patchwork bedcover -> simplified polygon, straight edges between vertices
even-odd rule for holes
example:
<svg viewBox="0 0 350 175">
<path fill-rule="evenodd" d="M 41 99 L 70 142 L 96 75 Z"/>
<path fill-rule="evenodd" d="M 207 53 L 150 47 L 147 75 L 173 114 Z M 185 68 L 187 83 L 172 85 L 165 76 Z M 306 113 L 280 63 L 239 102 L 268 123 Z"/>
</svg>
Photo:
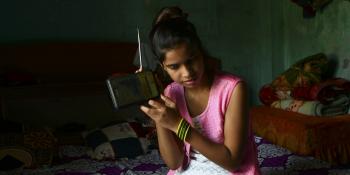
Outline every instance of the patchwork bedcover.
<svg viewBox="0 0 350 175">
<path fill-rule="evenodd" d="M 0 172 L 0 175 L 11 174 L 36 175 L 114 175 L 135 175 L 154 174 L 159 175 L 167 173 L 168 169 L 162 160 L 157 150 L 153 150 L 146 154 L 133 159 L 123 159 L 116 161 L 98 161 L 90 159 L 85 156 L 86 152 L 86 148 L 79 146 L 66 146 L 61 150 L 62 154 L 68 155 L 72 158 L 70 160 L 66 159 L 62 164 L 55 165 L 51 167 L 42 168 L 33 170 L 21 170 L 10 172 Z M 350 174 L 350 167 L 342 166 L 333 166 L 326 162 L 310 157 L 300 156 L 292 153 L 286 149 L 273 144 L 270 142 L 260 137 L 255 137 L 255 141 L 258 149 L 258 158 L 262 174 L 265 175 L 279 175 L 283 174 L 300 175 L 318 175 L 333 174 L 335 175 Z"/>
</svg>

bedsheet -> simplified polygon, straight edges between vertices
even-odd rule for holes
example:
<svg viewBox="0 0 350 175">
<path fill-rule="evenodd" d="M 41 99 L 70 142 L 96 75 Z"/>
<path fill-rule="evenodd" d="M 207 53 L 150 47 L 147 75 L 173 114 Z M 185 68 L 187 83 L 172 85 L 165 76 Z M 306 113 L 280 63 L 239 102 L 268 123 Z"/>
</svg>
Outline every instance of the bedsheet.
<svg viewBox="0 0 350 175">
<path fill-rule="evenodd" d="M 160 157 L 158 150 L 152 150 L 146 154 L 133 159 L 123 159 L 116 161 L 98 161 L 90 159 L 86 156 L 86 148 L 81 146 L 66 146 L 60 150 L 61 154 L 69 155 L 71 160 L 65 159 L 62 163 L 51 166 L 33 170 L 28 169 L 9 172 L 0 172 L 0 175 L 10 174 L 37 175 L 117 175 L 137 175 L 152 174 L 159 175 L 167 173 L 168 169 Z M 335 166 L 321 160 L 308 156 L 301 156 L 293 153 L 287 149 L 274 144 L 261 137 L 256 136 L 255 140 L 258 150 L 258 158 L 261 171 L 263 175 L 279 175 L 283 174 L 302 175 L 320 175 L 333 174 L 335 175 L 350 174 L 350 166 Z"/>
</svg>

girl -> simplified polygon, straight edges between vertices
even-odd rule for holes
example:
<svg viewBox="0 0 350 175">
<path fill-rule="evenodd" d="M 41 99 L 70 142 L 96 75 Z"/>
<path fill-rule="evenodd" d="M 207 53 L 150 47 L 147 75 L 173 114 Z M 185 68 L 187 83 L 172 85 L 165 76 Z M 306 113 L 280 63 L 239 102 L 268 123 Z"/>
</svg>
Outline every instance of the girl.
<svg viewBox="0 0 350 175">
<path fill-rule="evenodd" d="M 247 174 L 251 175 L 260 174 L 257 163 L 256 148 L 248 117 L 246 101 L 246 85 L 239 77 L 211 69 L 207 62 L 208 57 L 205 52 L 193 24 L 186 20 L 186 14 L 182 14 L 182 10 L 176 7 L 169 7 L 162 10 L 156 18 L 154 26 L 150 33 L 150 38 L 153 51 L 158 58 L 163 68 L 173 81 L 165 90 L 160 100 L 149 100 L 148 105 L 139 107 L 142 111 L 155 121 L 160 152 L 164 161 L 170 169 L 169 174 L 211 174 Z"/>
</svg>

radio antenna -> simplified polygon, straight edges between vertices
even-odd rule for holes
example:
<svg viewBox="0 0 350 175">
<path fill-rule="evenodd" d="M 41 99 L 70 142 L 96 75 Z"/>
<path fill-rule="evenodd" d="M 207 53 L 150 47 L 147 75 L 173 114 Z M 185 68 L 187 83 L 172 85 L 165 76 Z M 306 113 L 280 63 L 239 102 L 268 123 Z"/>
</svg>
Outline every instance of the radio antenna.
<svg viewBox="0 0 350 175">
<path fill-rule="evenodd" d="M 139 70 L 142 70 L 142 60 L 141 47 L 140 36 L 139 32 L 139 28 L 137 27 L 138 42 L 138 46 L 139 56 L 140 66 Z"/>
</svg>

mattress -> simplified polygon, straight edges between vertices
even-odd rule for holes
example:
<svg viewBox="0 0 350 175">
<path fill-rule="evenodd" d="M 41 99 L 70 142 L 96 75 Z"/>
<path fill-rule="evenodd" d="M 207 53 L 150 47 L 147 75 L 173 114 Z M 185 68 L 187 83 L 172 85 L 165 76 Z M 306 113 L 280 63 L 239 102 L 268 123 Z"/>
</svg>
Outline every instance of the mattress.
<svg viewBox="0 0 350 175">
<path fill-rule="evenodd" d="M 251 109 L 250 113 L 252 120 L 252 126 L 255 134 L 264 138 L 279 146 L 286 148 L 299 155 L 310 156 L 326 161 L 333 164 L 350 164 L 350 115 L 346 115 L 330 117 L 320 117 L 303 115 L 298 113 L 272 108 L 265 106 L 258 106 Z"/>
</svg>

